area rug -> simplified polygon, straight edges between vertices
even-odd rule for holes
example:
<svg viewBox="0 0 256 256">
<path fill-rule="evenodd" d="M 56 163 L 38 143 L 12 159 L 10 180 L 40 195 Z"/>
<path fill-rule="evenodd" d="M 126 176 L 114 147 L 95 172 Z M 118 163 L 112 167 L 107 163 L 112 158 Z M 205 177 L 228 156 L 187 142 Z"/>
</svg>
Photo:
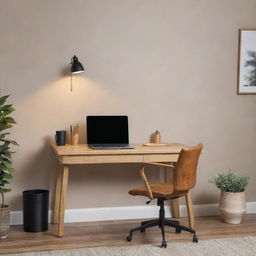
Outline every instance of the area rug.
<svg viewBox="0 0 256 256">
<path fill-rule="evenodd" d="M 151 245 L 132 246 L 122 247 L 106 247 L 86 248 L 69 250 L 47 251 L 26 253 L 12 254 L 7 254 L 13 256 L 154 256 L 222 256 L 256 256 L 256 237 L 243 237 L 241 238 L 220 239 L 208 240 L 201 240 L 198 244 L 189 242 L 179 242 L 173 243 L 169 242 L 167 248 L 161 248 L 157 246 Z"/>
</svg>

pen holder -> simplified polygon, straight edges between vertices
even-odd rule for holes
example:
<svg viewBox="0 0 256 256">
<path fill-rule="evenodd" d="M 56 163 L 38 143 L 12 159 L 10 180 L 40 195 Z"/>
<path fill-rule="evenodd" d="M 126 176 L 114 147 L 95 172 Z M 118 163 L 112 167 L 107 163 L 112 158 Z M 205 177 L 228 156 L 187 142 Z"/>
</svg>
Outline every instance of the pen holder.
<svg viewBox="0 0 256 256">
<path fill-rule="evenodd" d="M 71 145 L 77 145 L 78 143 L 79 137 L 78 133 L 72 133 L 70 136 Z"/>
</svg>

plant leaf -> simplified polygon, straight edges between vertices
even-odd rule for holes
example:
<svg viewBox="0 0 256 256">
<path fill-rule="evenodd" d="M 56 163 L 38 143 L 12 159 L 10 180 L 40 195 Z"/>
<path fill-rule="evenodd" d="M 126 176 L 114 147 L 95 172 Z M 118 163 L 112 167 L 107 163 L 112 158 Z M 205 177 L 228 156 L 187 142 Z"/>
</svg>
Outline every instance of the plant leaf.
<svg viewBox="0 0 256 256">
<path fill-rule="evenodd" d="M 13 126 L 10 124 L 6 124 L 0 123 L 0 131 L 11 128 Z"/>
<path fill-rule="evenodd" d="M 15 109 L 11 106 L 13 105 L 6 105 L 0 108 L 1 111 L 0 111 L 3 116 L 6 116 L 13 112 Z"/>
<path fill-rule="evenodd" d="M 11 189 L 1 188 L 0 189 L 0 193 L 6 193 L 11 191 Z"/>
<path fill-rule="evenodd" d="M 8 95 L 0 97 L 0 106 L 4 104 L 6 100 L 10 95 Z"/>
<path fill-rule="evenodd" d="M 0 134 L 0 140 L 4 138 L 5 136 L 11 134 L 8 132 L 6 133 L 4 133 Z"/>
<path fill-rule="evenodd" d="M 10 140 L 10 143 L 14 145 L 19 146 L 19 145 L 16 141 L 12 140 Z"/>
<path fill-rule="evenodd" d="M 14 124 L 17 122 L 11 117 L 5 117 L 4 120 L 5 122 Z"/>
</svg>

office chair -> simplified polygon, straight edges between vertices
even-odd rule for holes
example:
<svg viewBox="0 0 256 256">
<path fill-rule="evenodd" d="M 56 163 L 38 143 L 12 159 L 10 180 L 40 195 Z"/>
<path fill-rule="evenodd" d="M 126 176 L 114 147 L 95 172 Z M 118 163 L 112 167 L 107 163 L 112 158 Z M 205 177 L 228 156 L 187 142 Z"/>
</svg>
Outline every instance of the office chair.
<svg viewBox="0 0 256 256">
<path fill-rule="evenodd" d="M 140 171 L 141 178 L 143 179 L 145 186 L 132 189 L 128 193 L 135 196 L 137 195 L 149 197 L 150 201 L 146 202 L 149 203 L 153 199 L 157 199 L 157 205 L 160 206 L 159 217 L 158 219 L 146 221 L 143 221 L 139 227 L 130 230 L 130 233 L 127 237 L 127 241 L 131 242 L 132 238 L 133 232 L 138 231 L 145 232 L 146 229 L 154 226 L 158 226 L 161 230 L 163 240 L 162 243 L 162 247 L 167 248 L 167 243 L 165 240 L 165 226 L 169 226 L 175 228 L 176 233 L 181 233 L 182 230 L 187 231 L 193 234 L 193 239 L 192 241 L 197 243 L 198 239 L 196 235 L 196 232 L 193 228 L 194 224 L 194 220 L 191 197 L 190 190 L 195 186 L 196 182 L 196 174 L 197 166 L 199 158 L 203 145 L 199 143 L 199 145 L 182 149 L 179 155 L 176 165 L 170 165 L 158 163 L 147 163 L 149 164 L 162 166 L 174 168 L 173 184 L 162 183 L 154 184 L 149 184 L 148 180 L 145 174 L 145 169 L 144 165 L 141 166 Z M 178 198 L 183 196 L 186 196 L 186 200 L 190 227 L 182 226 L 178 221 L 165 219 L 164 201 Z"/>
</svg>

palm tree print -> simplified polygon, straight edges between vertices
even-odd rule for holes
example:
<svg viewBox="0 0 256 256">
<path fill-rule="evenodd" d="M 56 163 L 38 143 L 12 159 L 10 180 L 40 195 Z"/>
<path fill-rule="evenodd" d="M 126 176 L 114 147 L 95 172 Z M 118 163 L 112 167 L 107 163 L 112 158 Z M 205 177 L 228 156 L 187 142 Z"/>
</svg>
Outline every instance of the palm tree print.
<svg viewBox="0 0 256 256">
<path fill-rule="evenodd" d="M 244 85 L 247 86 L 255 86 L 256 88 L 256 51 L 250 50 L 246 53 L 248 53 L 249 59 L 245 61 L 245 63 L 244 67 L 248 67 L 249 68 L 248 73 L 248 75 L 246 75 L 246 80 L 248 80 L 248 85 Z"/>
</svg>

